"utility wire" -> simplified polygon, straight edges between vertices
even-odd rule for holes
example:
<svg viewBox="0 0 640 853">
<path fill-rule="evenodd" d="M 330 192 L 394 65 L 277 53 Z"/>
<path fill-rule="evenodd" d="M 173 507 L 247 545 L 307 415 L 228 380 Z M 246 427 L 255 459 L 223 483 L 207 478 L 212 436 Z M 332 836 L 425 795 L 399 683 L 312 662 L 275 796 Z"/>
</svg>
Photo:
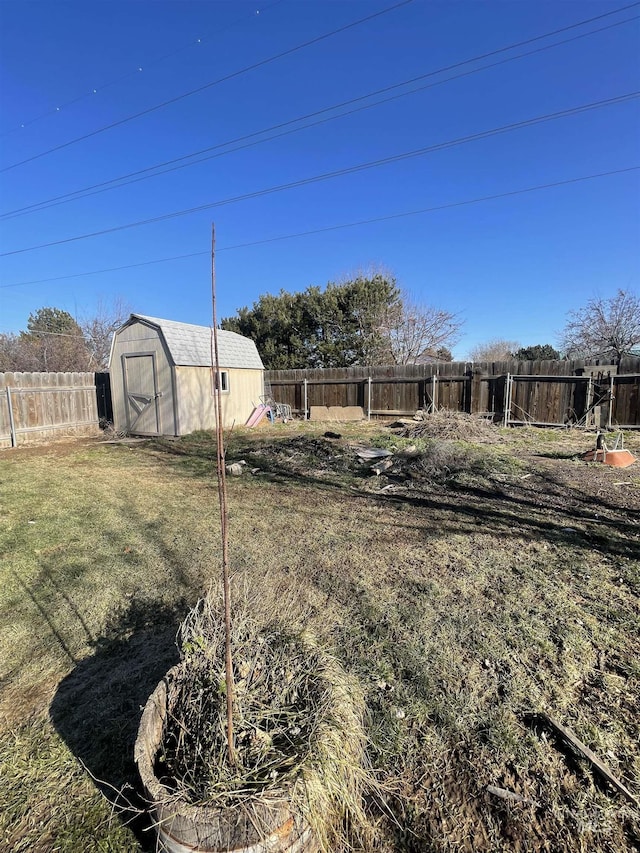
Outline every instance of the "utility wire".
<svg viewBox="0 0 640 853">
<path fill-rule="evenodd" d="M 438 69 L 290 120 L 170 160 L 93 185 L 0 214 L 0 218 L 7 219 L 45 210 L 66 203 L 95 195 L 195 165 L 289 135 L 309 128 L 318 126 L 407 96 L 529 56 L 626 24 L 640 18 L 638 15 L 583 33 L 469 70 L 369 103 L 364 104 L 347 111 L 259 139 L 254 138 L 292 125 L 400 88 L 477 60 L 478 56 L 468 59 L 442 69 Z M 218 150 L 247 140 L 254 140 L 223 151 Z M 493 52 L 497 53 L 514 48 L 513 44 Z M 207 152 L 216 152 L 196 160 L 191 159 Z M 540 39 L 553 35 L 556 31 L 536 37 Z"/>
<path fill-rule="evenodd" d="M 627 173 L 640 170 L 640 165 L 592 174 L 528 187 L 510 191 L 393 214 L 329 226 L 221 247 L 217 251 L 230 251 L 334 231 L 436 212 L 534 192 Z M 1 289 L 53 282 L 136 268 L 202 256 L 209 255 L 208 251 L 195 252 L 114 267 L 67 275 L 0 285 Z"/>
<path fill-rule="evenodd" d="M 201 256 L 210 255 L 209 251 L 195 252 L 124 265 L 62 276 L 58 276 L 41 279 L 18 282 L 7 284 L 0 284 L 0 289 L 5 289 L 30 285 L 60 281 L 106 273 L 131 269 Z M 218 248 L 217 251 L 224 251 L 224 248 Z M 283 237 L 280 239 L 288 239 L 288 237 Z M 279 239 L 277 238 L 270 238 L 273 240 Z"/>
<path fill-rule="evenodd" d="M 41 335 L 61 337 L 67 337 L 77 339 L 85 339 L 83 333 L 61 333 L 44 330 L 34 329 L 36 330 L 30 330 L 24 334 L 29 335 Z"/>
<path fill-rule="evenodd" d="M 617 104 L 625 103 L 640 96 L 640 90 L 600 101 L 589 103 L 553 113 L 546 114 L 429 146 L 328 172 L 313 176 L 177 211 L 100 230 L 32 246 L 0 253 L 0 257 L 8 256 L 78 241 L 164 221 L 190 214 L 260 197 L 342 176 L 351 174 L 406 160 L 434 152 L 546 122 Z"/>
<path fill-rule="evenodd" d="M 205 39 L 200 37 L 172 50 L 168 53 L 146 62 L 142 65 L 136 65 L 135 69 L 120 75 L 76 96 L 41 114 L 14 127 L 0 133 L 0 138 L 27 127 L 52 115 L 57 115 L 62 111 L 86 98 L 90 98 L 110 87 L 139 74 L 148 68 L 153 67 L 197 45 L 202 44 Z M 283 0 L 276 0 L 272 3 L 239 18 L 224 27 L 217 29 L 214 35 L 218 36 L 244 22 L 247 17 L 253 18 L 267 11 L 283 2 Z"/>
<path fill-rule="evenodd" d="M 56 146 L 6 167 L 0 169 L 0 173 L 8 171 L 36 160 L 50 154 L 151 113 L 215 86 L 257 69 L 346 31 L 414 2 L 414 0 L 400 0 L 400 2 L 295 46 L 272 56 L 230 73 L 222 77 L 151 107 Z"/>
</svg>

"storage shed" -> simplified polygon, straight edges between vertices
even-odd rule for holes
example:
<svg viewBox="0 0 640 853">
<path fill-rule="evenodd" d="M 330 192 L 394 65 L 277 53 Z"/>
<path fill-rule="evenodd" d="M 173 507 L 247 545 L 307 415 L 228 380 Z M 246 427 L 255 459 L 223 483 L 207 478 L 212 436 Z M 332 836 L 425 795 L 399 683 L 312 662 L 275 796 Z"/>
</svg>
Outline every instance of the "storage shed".
<svg viewBox="0 0 640 853">
<path fill-rule="evenodd" d="M 116 331 L 112 343 L 109 368 L 115 429 L 138 435 L 162 435 L 181 436 L 200 429 L 215 429 L 214 384 L 211 368 L 212 328 L 134 314 Z M 245 423 L 264 393 L 264 367 L 254 342 L 234 332 L 219 330 L 218 344 L 221 373 L 221 396 L 224 427 Z"/>
</svg>

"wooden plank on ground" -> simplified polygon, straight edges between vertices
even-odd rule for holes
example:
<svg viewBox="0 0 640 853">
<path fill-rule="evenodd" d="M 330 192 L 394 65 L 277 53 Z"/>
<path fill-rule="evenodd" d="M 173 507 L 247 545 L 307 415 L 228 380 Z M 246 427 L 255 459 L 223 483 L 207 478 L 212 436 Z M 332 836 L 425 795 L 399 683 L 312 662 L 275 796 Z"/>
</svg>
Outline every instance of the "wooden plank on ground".
<svg viewBox="0 0 640 853">
<path fill-rule="evenodd" d="M 598 757 L 590 748 L 580 741 L 574 733 L 567 727 L 563 725 L 546 713 L 542 712 L 536 716 L 553 731 L 569 744 L 591 763 L 595 770 L 613 787 L 627 798 L 636 808 L 640 808 L 640 801 L 633 794 L 613 773 Z"/>
</svg>

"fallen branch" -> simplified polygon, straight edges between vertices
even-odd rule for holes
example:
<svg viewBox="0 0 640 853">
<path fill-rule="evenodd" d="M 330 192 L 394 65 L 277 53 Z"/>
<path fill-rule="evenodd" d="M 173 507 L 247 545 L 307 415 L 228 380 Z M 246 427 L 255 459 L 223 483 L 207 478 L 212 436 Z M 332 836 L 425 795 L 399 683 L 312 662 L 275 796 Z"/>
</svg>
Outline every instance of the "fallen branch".
<svg viewBox="0 0 640 853">
<path fill-rule="evenodd" d="M 538 803 L 517 793 L 510 790 L 491 785 L 487 785 L 486 789 L 488 793 L 502 799 L 528 805 L 538 806 Z"/>
<path fill-rule="evenodd" d="M 580 741 L 572 731 L 546 714 L 541 712 L 534 716 L 544 723 L 554 732 L 564 740 L 592 764 L 595 770 L 614 788 L 625 796 L 636 808 L 640 808 L 640 801 L 633 794 L 594 753 L 590 748 Z"/>
</svg>

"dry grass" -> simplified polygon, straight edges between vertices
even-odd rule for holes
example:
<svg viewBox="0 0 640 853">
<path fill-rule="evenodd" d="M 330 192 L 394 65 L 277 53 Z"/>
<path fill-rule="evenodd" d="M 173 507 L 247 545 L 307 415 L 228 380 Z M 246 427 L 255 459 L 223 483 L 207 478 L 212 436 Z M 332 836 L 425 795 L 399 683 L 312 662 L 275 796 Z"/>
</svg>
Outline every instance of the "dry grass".
<svg viewBox="0 0 640 853">
<path fill-rule="evenodd" d="M 232 434 L 228 455 L 241 459 L 254 449 L 258 474 L 230 479 L 232 564 L 237 581 L 258 592 L 274 588 L 304 602 L 306 627 L 335 652 L 366 700 L 366 724 L 373 764 L 398 790 L 390 800 L 399 826 L 367 803 L 369 818 L 379 822 L 380 851 L 633 851 L 640 848 L 640 816 L 598 778 L 587 763 L 563 751 L 547 733 L 528 724 L 527 712 L 544 710 L 571 727 L 637 795 L 640 783 L 640 524 L 640 475 L 637 467 L 619 471 L 576 461 L 594 439 L 576 431 L 512 430 L 494 447 L 482 445 L 489 467 L 443 481 L 426 472 L 389 494 L 372 494 L 384 481 L 365 472 L 286 450 L 290 436 L 318 439 L 307 427 Z M 219 564 L 212 438 L 200 435 L 167 446 L 82 446 L 59 457 L 8 453 L 2 457 L 0 608 L 5 629 L 0 635 L 0 774 L 0 830 L 18 850 L 93 849 L 120 851 L 150 849 L 147 833 L 124 828 L 77 760 L 106 784 L 97 787 L 114 800 L 112 789 L 137 781 L 131 757 L 141 705 L 176 656 L 174 641 L 179 622 L 207 586 L 210 569 Z M 375 426 L 344 429 L 338 449 L 358 439 L 366 443 L 406 442 Z M 510 789 L 538 805 L 500 801 L 487 792 L 488 784 Z M 260 447 L 281 443 L 276 465 L 260 464 Z M 69 784 L 61 782 L 64 767 L 71 771 Z M 637 453 L 640 436 L 626 442 Z"/>
<path fill-rule="evenodd" d="M 363 724 L 364 702 L 358 684 L 303 626 L 303 610 L 280 590 L 252 591 L 240 583 L 233 591 L 232 649 L 234 665 L 234 762 L 229 762 L 226 735 L 226 703 L 224 618 L 220 594 L 210 594 L 191 609 L 180 630 L 183 659 L 170 690 L 168 717 L 155 771 L 170 798 L 177 796 L 189 803 L 224 809 L 239 803 L 247 813 L 256 805 L 254 824 L 267 803 L 290 802 L 292 811 L 310 826 L 323 853 L 369 848 L 373 832 L 363 808 L 363 796 L 379 793 L 379 784 L 366 768 L 366 737 Z"/>
<path fill-rule="evenodd" d="M 135 841 L 129 830 L 118 820 L 113 820 L 109 805 L 96 789 L 91 779 L 50 725 L 40 720 L 0 733 L 0 743 L 2 792 L 0 796 L 0 849 L 13 853 L 48 853 L 55 850 L 74 850 L 128 851 L 134 849 Z"/>
</svg>

